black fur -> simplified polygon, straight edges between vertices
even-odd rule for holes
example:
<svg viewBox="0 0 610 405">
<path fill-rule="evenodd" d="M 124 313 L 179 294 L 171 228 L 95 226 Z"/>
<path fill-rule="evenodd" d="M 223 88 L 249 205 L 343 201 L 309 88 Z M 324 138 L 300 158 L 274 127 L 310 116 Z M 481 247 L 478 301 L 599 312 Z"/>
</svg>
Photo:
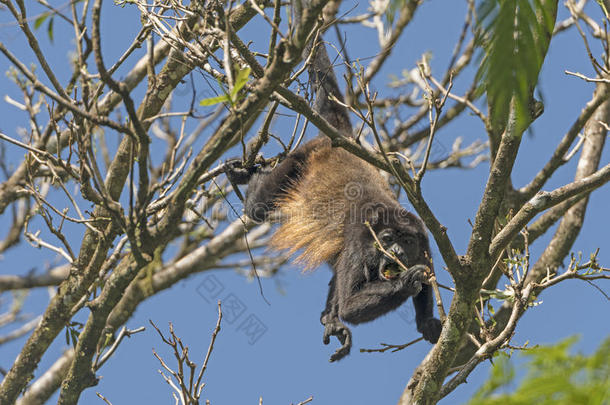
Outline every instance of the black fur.
<svg viewBox="0 0 610 405">
<path fill-rule="evenodd" d="M 324 326 L 323 342 L 328 345 L 331 336 L 336 336 L 342 346 L 331 356 L 330 361 L 339 360 L 349 353 L 351 346 L 351 332 L 343 322 L 357 324 L 373 320 L 397 308 L 412 295 L 415 308 L 417 329 L 428 342 L 437 343 L 441 330 L 441 322 L 433 316 L 433 297 L 431 288 L 427 283 L 426 266 L 432 267 L 428 240 L 424 226 L 418 218 L 401 207 L 385 184 L 371 184 L 374 180 L 363 178 L 358 180 L 365 192 L 356 200 L 345 201 L 347 207 L 343 224 L 343 248 L 327 260 L 333 272 L 325 308 L 321 315 L 321 322 Z M 244 211 L 251 218 L 258 221 L 264 221 L 270 212 L 281 207 L 283 196 L 297 185 L 309 172 L 308 164 L 320 164 L 319 159 L 311 158 L 313 152 L 331 146 L 327 139 L 317 138 L 302 146 L 288 155 L 279 165 L 272 169 L 262 168 L 250 173 Z M 309 72 L 316 91 L 316 109 L 331 123 L 346 136 L 351 136 L 351 126 L 346 108 L 329 99 L 329 95 L 343 100 L 325 49 L 322 45 L 317 47 Z M 391 258 L 386 257 L 376 245 L 369 224 L 386 250 L 407 266 L 409 270 L 388 276 L 387 270 L 396 266 Z M 350 156 L 335 166 L 362 164 L 357 158 Z M 353 184 L 354 178 L 347 178 L 343 185 Z M 343 176 L 340 170 L 327 176 Z"/>
<path fill-rule="evenodd" d="M 248 182 L 248 190 L 246 195 L 245 210 L 246 215 L 252 219 L 261 222 L 266 220 L 269 212 L 276 208 L 276 201 L 289 186 L 291 182 L 297 181 L 302 172 L 302 168 L 307 158 L 316 145 L 311 143 L 307 143 L 289 154 L 286 158 L 273 169 L 265 168 L 259 168 L 251 177 Z M 235 180 L 234 175 L 231 179 Z"/>
</svg>

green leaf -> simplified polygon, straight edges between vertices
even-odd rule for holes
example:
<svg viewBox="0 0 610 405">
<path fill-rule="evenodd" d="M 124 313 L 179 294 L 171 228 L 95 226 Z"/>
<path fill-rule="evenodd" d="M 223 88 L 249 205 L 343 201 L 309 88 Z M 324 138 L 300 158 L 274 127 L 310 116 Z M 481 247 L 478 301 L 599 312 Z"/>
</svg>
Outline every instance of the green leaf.
<svg viewBox="0 0 610 405">
<path fill-rule="evenodd" d="M 54 18 L 51 18 L 49 21 L 47 28 L 47 32 L 50 42 L 53 43 L 54 37 L 54 29 L 53 31 L 54 23 Z"/>
<path fill-rule="evenodd" d="M 518 135 L 524 131 L 531 121 L 530 106 L 533 92 L 536 87 L 540 70 L 547 52 L 556 16 L 557 1 L 548 0 L 483 0 L 479 6 L 478 13 L 480 17 L 477 24 L 477 43 L 483 50 L 482 59 L 477 76 L 486 92 L 494 127 L 502 129 L 507 123 L 511 113 L 515 120 Z"/>
<path fill-rule="evenodd" d="M 225 94 L 215 97 L 208 98 L 201 100 L 199 104 L 202 106 L 209 106 L 225 102 L 231 102 L 229 95 Z"/>
<path fill-rule="evenodd" d="M 42 13 L 41 15 L 36 18 L 34 24 L 34 28 L 37 29 L 40 27 L 50 14 L 48 13 Z"/>
<path fill-rule="evenodd" d="M 102 350 L 107 347 L 109 346 L 113 339 L 113 334 L 111 333 L 106 333 L 103 345 L 102 345 L 100 350 Z"/>
<path fill-rule="evenodd" d="M 221 103 L 227 102 L 232 106 L 238 101 L 244 98 L 244 95 L 239 95 L 239 91 L 244 88 L 249 79 L 251 69 L 247 67 L 239 70 L 236 77 L 235 83 L 230 93 L 227 93 L 223 84 L 221 80 L 217 79 L 219 86 L 224 94 L 218 96 L 205 99 L 201 100 L 200 103 L 201 106 L 209 106 Z"/>
<path fill-rule="evenodd" d="M 74 329 L 70 329 L 70 333 L 73 347 L 76 347 L 78 343 L 79 335 L 79 333 Z"/>
<path fill-rule="evenodd" d="M 235 83 L 232 90 L 230 95 L 233 102 L 237 101 L 236 96 L 239 91 L 245 86 L 248 81 L 250 72 L 251 72 L 251 67 L 247 67 L 243 69 L 240 69 L 235 80 Z"/>
<path fill-rule="evenodd" d="M 489 313 L 489 314 L 493 316 L 495 313 L 494 307 L 490 301 L 488 301 L 487 304 L 487 309 Z"/>
</svg>

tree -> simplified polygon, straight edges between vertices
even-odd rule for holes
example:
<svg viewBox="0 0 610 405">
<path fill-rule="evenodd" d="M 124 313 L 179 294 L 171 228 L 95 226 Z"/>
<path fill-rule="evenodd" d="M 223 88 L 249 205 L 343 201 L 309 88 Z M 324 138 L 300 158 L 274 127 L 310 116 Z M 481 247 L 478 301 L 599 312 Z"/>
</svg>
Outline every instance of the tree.
<svg viewBox="0 0 610 405">
<path fill-rule="evenodd" d="M 610 277 L 598 260 L 598 249 L 572 254 L 572 247 L 583 224 L 590 193 L 610 181 L 610 164 L 600 168 L 610 111 L 608 99 L 608 38 L 600 22 L 607 17 L 607 2 L 585 15 L 586 1 L 568 2 L 569 18 L 557 20 L 557 0 L 467 1 L 467 15 L 448 67 L 441 75 L 434 74 L 427 54 L 390 84 L 401 92 L 398 98 L 372 91 L 382 70 L 423 3 L 416 0 L 373 2 L 364 14 L 356 15 L 338 1 L 311 1 L 298 23 L 291 20 L 289 6 L 279 1 L 211 2 L 175 2 L 115 1 L 117 6 L 139 9 L 140 21 L 130 22 L 140 30 L 131 44 L 121 44 L 122 55 L 110 57 L 115 45 L 105 45 L 102 1 L 73 1 L 60 9 L 40 0 L 37 7 L 20 0 L 1 0 L 4 9 L 17 23 L 36 59 L 32 67 L 18 53 L 0 42 L 0 51 L 10 63 L 9 77 L 21 92 L 21 99 L 7 98 L 8 103 L 26 113 L 27 130 L 15 134 L 0 132 L 2 149 L 24 157 L 10 167 L 3 158 L 0 209 L 9 228 L 0 248 L 7 255 L 25 241 L 62 259 L 44 274 L 17 269 L 12 276 L 0 276 L 0 292 L 14 292 L 8 319 L 17 320 L 24 298 L 17 291 L 54 286 L 52 297 L 40 318 L 25 324 L 8 337 L 30 334 L 0 385 L 0 403 L 13 403 L 25 389 L 24 397 L 45 399 L 59 389 L 59 404 L 77 403 L 83 391 L 99 382 L 96 373 L 130 331 L 122 328 L 140 304 L 197 272 L 229 267 L 241 269 L 260 284 L 260 278 L 274 275 L 289 257 L 263 251 L 271 225 L 253 223 L 237 214 L 238 190 L 225 179 L 226 159 L 240 153 L 245 165 L 277 162 L 301 141 L 306 120 L 343 148 L 387 172 L 399 196 L 403 194 L 428 227 L 450 277 L 449 293 L 437 293 L 438 310 L 444 323 L 442 337 L 414 371 L 399 403 L 434 403 L 451 393 L 480 364 L 508 346 L 522 316 L 544 290 L 572 278 L 593 283 Z M 605 49 L 600 59 L 589 52 L 595 77 L 574 73 L 583 83 L 594 82 L 596 88 L 558 144 L 548 146 L 546 163 L 521 187 L 514 187 L 511 176 L 525 133 L 543 113 L 544 103 L 533 98 L 550 43 L 566 30 L 581 33 L 588 50 L 593 39 Z M 302 53 L 310 38 L 355 24 L 372 27 L 378 35 L 378 54 L 368 61 L 349 59 L 359 44 L 340 34 L 335 47 L 346 78 L 346 103 L 358 122 L 360 143 L 343 137 L 312 108 L 306 95 Z M 465 250 L 461 252 L 423 195 L 424 180 L 436 169 L 473 167 L 488 158 L 489 169 Z M 456 136 L 450 153 L 434 153 L 435 138 L 470 112 L 476 117 L 487 138 L 464 146 Z M 73 54 L 70 67 L 60 70 L 50 62 L 54 52 L 40 45 L 46 36 L 52 42 L 63 23 L 72 30 Z M 63 330 L 75 350 L 66 351 L 44 375 L 34 374 L 43 356 Z M 572 180 L 543 191 L 560 167 L 577 159 Z M 189 103 L 175 104 L 172 99 L 190 77 L 193 96 Z M 252 26 L 268 34 L 261 43 L 249 44 L 240 33 Z M 294 130 L 274 133 L 274 121 L 287 114 L 292 117 Z M 212 97 L 197 97 L 195 79 L 211 81 Z M 530 256 L 530 246 L 540 246 L 540 255 Z M 145 56 L 136 58 L 138 48 L 145 47 Z M 33 375 L 41 383 L 27 386 Z"/>
</svg>

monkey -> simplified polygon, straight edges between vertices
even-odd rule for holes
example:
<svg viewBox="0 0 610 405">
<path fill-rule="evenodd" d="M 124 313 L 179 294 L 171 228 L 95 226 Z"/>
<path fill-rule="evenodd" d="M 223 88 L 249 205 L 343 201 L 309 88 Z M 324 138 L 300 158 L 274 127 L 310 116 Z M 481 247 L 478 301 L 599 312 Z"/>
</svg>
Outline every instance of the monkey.
<svg viewBox="0 0 610 405">
<path fill-rule="evenodd" d="M 428 283 L 428 269 L 433 267 L 427 232 L 421 220 L 401 206 L 388 184 L 375 167 L 341 148 L 334 147 L 329 138 L 321 134 L 288 154 L 277 166 L 248 168 L 238 172 L 237 166 L 230 175 L 236 184 L 248 184 L 245 201 L 245 214 L 254 221 L 267 221 L 271 213 L 278 214 L 280 224 L 271 239 L 270 247 L 293 254 L 300 251 L 294 262 L 312 270 L 326 261 L 332 270 L 326 305 L 319 319 L 324 327 L 323 344 L 329 344 L 333 335 L 342 344 L 330 357 L 331 363 L 344 358 L 350 351 L 352 343 L 351 331 L 344 323 L 355 325 L 371 321 L 395 309 L 412 296 L 416 314 L 416 327 L 426 341 L 437 343 L 442 327 L 440 320 L 434 317 L 432 288 Z M 352 136 L 352 125 L 327 53 L 324 44 L 309 44 L 308 52 L 314 47 L 308 70 L 315 96 L 314 110 L 318 112 L 345 137 Z M 407 269 L 400 272 L 394 259 L 398 259 Z"/>
</svg>

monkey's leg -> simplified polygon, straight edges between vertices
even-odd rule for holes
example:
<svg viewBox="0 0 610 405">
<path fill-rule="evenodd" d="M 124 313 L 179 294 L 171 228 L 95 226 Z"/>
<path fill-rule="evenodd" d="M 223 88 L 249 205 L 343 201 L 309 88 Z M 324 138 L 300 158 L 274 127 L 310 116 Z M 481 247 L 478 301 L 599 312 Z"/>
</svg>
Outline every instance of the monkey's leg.
<svg viewBox="0 0 610 405">
<path fill-rule="evenodd" d="M 415 309 L 417 330 L 423 335 L 424 339 L 432 343 L 437 343 L 442 327 L 441 321 L 433 317 L 433 294 L 432 287 L 424 283 L 420 292 L 412 298 Z"/>
<path fill-rule="evenodd" d="M 325 309 L 321 315 L 321 322 L 325 328 L 323 338 L 323 343 L 326 345 L 330 343 L 330 337 L 335 335 L 342 345 L 335 352 L 330 358 L 330 363 L 339 360 L 349 354 L 352 342 L 351 341 L 352 338 L 350 329 L 340 320 L 338 313 L 339 309 L 338 304 L 338 296 L 336 292 L 336 277 L 334 274 L 329 284 L 329 290 Z"/>
</svg>

